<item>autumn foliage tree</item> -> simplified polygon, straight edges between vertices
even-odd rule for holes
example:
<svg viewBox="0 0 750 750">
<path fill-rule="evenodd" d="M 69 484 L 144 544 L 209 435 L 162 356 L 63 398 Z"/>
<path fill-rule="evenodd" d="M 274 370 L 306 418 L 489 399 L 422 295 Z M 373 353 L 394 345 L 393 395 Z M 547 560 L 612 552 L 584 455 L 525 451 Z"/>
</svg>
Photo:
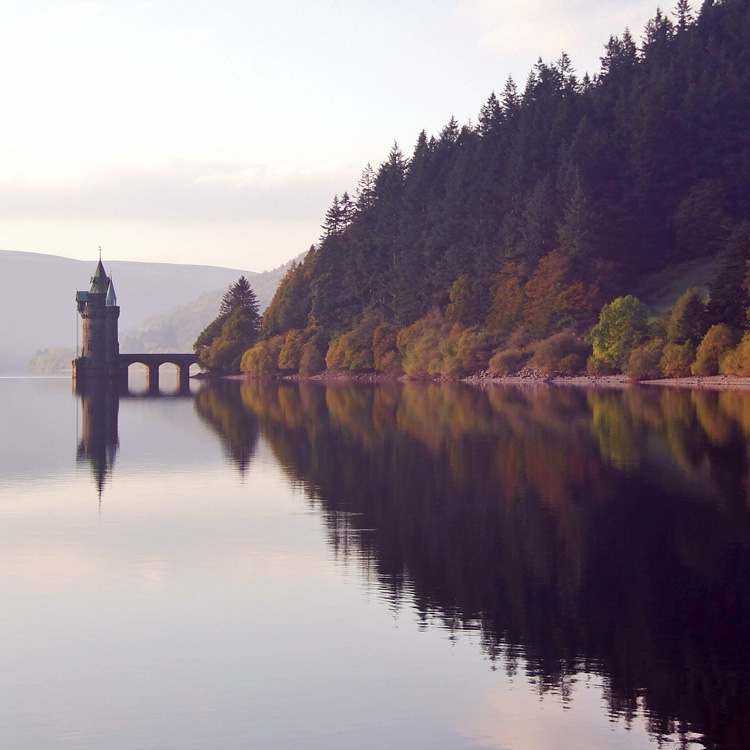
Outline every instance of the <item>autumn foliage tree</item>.
<svg viewBox="0 0 750 750">
<path fill-rule="evenodd" d="M 550 253 L 541 260 L 535 272 L 525 286 L 524 293 L 525 299 L 523 307 L 525 325 L 534 338 L 541 339 L 567 326 L 574 325 L 589 324 L 601 307 L 601 301 L 597 287 L 575 279 L 572 271 L 572 262 L 567 252 L 561 248 Z"/>
<path fill-rule="evenodd" d="M 501 333 L 509 333 L 521 323 L 525 297 L 524 293 L 523 272 L 520 264 L 513 262 L 505 263 L 503 268 L 496 278 L 492 304 L 485 325 L 491 331 Z"/>
</svg>

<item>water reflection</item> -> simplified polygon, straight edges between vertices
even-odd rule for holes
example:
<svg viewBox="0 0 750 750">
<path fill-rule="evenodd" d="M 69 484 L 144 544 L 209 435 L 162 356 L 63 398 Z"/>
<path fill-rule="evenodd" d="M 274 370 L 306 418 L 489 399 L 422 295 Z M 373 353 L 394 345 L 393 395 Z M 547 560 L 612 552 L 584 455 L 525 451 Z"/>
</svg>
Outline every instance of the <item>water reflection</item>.
<svg viewBox="0 0 750 750">
<path fill-rule="evenodd" d="M 147 390 L 131 390 L 127 381 L 117 382 L 102 380 L 79 380 L 74 383 L 75 392 L 80 402 L 80 434 L 76 454 L 78 464 L 90 464 L 91 473 L 100 498 L 107 483 L 111 478 L 119 446 L 119 407 L 121 399 L 143 400 L 148 399 L 192 399 L 193 395 L 189 384 L 180 384 L 175 391 L 162 391 L 157 388 L 148 387 Z"/>
<path fill-rule="evenodd" d="M 81 430 L 76 457 L 78 463 L 89 463 L 100 499 L 106 483 L 112 472 L 119 444 L 118 424 L 120 389 L 112 384 L 101 381 L 77 381 L 76 392 L 80 400 Z"/>
<path fill-rule="evenodd" d="M 750 741 L 750 515 L 748 507 L 750 400 L 748 394 L 641 388 L 617 391 L 552 388 L 477 388 L 392 384 L 375 387 L 312 384 L 224 383 L 198 394 L 197 412 L 215 428 L 239 467 L 248 466 L 261 431 L 289 477 L 306 488 L 308 499 L 323 511 L 331 543 L 339 555 L 355 559 L 397 607 L 408 596 L 425 622 L 439 619 L 448 630 L 478 629 L 490 663 L 513 673 L 521 662 L 538 690 L 568 696 L 575 675 L 586 671 L 604 676 L 610 714 L 628 721 L 643 711 L 655 736 L 700 732 L 706 747 L 749 747 Z"/>
<path fill-rule="evenodd" d="M 257 419 L 252 411 L 241 407 L 237 402 L 238 396 L 241 403 L 241 395 L 236 384 L 222 381 L 213 384 L 211 388 L 202 389 L 196 397 L 195 406 L 198 415 L 219 437 L 226 456 L 237 467 L 241 474 L 245 473 L 255 453 L 260 434 L 260 427 Z"/>
</svg>

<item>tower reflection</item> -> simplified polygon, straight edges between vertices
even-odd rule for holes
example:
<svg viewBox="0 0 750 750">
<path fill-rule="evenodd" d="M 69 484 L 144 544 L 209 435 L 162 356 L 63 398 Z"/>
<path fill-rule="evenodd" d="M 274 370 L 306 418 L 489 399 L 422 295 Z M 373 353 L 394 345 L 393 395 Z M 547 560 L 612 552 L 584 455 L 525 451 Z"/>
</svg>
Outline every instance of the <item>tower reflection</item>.
<svg viewBox="0 0 750 750">
<path fill-rule="evenodd" d="M 118 425 L 119 405 L 121 386 L 102 380 L 75 380 L 75 389 L 81 403 L 81 435 L 77 449 L 76 459 L 78 464 L 89 463 L 100 499 L 106 483 L 112 472 L 119 445 Z"/>
<path fill-rule="evenodd" d="M 90 464 L 91 473 L 100 499 L 106 484 L 111 479 L 119 446 L 119 433 L 118 428 L 120 399 L 192 399 L 194 395 L 188 386 L 180 385 L 179 390 L 172 392 L 162 392 L 155 388 L 148 388 L 146 392 L 129 391 L 127 380 L 121 382 L 101 379 L 75 380 L 74 389 L 80 401 L 81 426 L 76 455 L 77 464 Z"/>
</svg>

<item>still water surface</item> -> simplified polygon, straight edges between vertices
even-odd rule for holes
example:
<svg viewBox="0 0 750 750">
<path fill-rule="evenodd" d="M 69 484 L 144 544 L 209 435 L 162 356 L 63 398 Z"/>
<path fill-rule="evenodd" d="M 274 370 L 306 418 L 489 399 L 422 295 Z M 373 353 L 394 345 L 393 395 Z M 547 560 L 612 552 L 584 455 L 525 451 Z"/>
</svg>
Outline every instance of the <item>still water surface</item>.
<svg viewBox="0 0 750 750">
<path fill-rule="evenodd" d="M 748 747 L 750 743 L 750 518 L 748 503 L 750 394 L 639 388 L 622 392 L 565 388 L 477 388 L 425 385 L 213 384 L 186 396 L 123 395 L 101 389 L 73 395 L 69 379 L 0 379 L 0 747 L 11 750 L 186 748 L 366 749 Z"/>
</svg>

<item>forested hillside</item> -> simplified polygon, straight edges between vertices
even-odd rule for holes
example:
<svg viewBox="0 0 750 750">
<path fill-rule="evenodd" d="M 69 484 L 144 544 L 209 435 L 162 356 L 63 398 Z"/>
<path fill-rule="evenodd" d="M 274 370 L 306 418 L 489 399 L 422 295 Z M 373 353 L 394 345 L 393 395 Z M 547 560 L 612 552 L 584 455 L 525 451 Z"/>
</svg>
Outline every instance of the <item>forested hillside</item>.
<svg viewBox="0 0 750 750">
<path fill-rule="evenodd" d="M 719 323 L 729 326 L 722 353 L 737 344 L 748 322 L 747 262 L 750 250 L 750 152 L 750 0 L 707 0 L 695 11 L 683 0 L 671 14 L 657 11 L 637 41 L 627 29 L 604 44 L 599 73 L 578 77 L 567 54 L 554 63 L 539 61 L 521 87 L 510 79 L 480 107 L 476 125 L 450 121 L 436 138 L 422 132 L 410 157 L 395 146 L 378 169 L 366 167 L 354 193 L 336 196 L 326 214 L 320 244 L 286 275 L 263 318 L 260 342 L 243 358 L 243 370 L 256 374 L 316 370 L 325 367 L 425 375 L 454 375 L 486 368 L 507 373 L 529 361 L 563 370 L 581 369 L 594 347 L 589 367 L 602 372 L 626 368 L 632 350 L 649 346 L 640 363 L 659 363 L 669 344 L 683 348 L 671 356 L 691 368 L 706 330 Z M 720 256 L 709 299 L 696 290 L 660 322 L 654 322 L 639 301 L 619 303 L 611 311 L 616 326 L 602 325 L 603 305 L 633 291 L 645 276 L 682 262 Z M 687 334 L 677 318 L 687 312 L 697 322 Z M 606 355 L 614 330 L 621 331 L 616 356 Z"/>
</svg>

